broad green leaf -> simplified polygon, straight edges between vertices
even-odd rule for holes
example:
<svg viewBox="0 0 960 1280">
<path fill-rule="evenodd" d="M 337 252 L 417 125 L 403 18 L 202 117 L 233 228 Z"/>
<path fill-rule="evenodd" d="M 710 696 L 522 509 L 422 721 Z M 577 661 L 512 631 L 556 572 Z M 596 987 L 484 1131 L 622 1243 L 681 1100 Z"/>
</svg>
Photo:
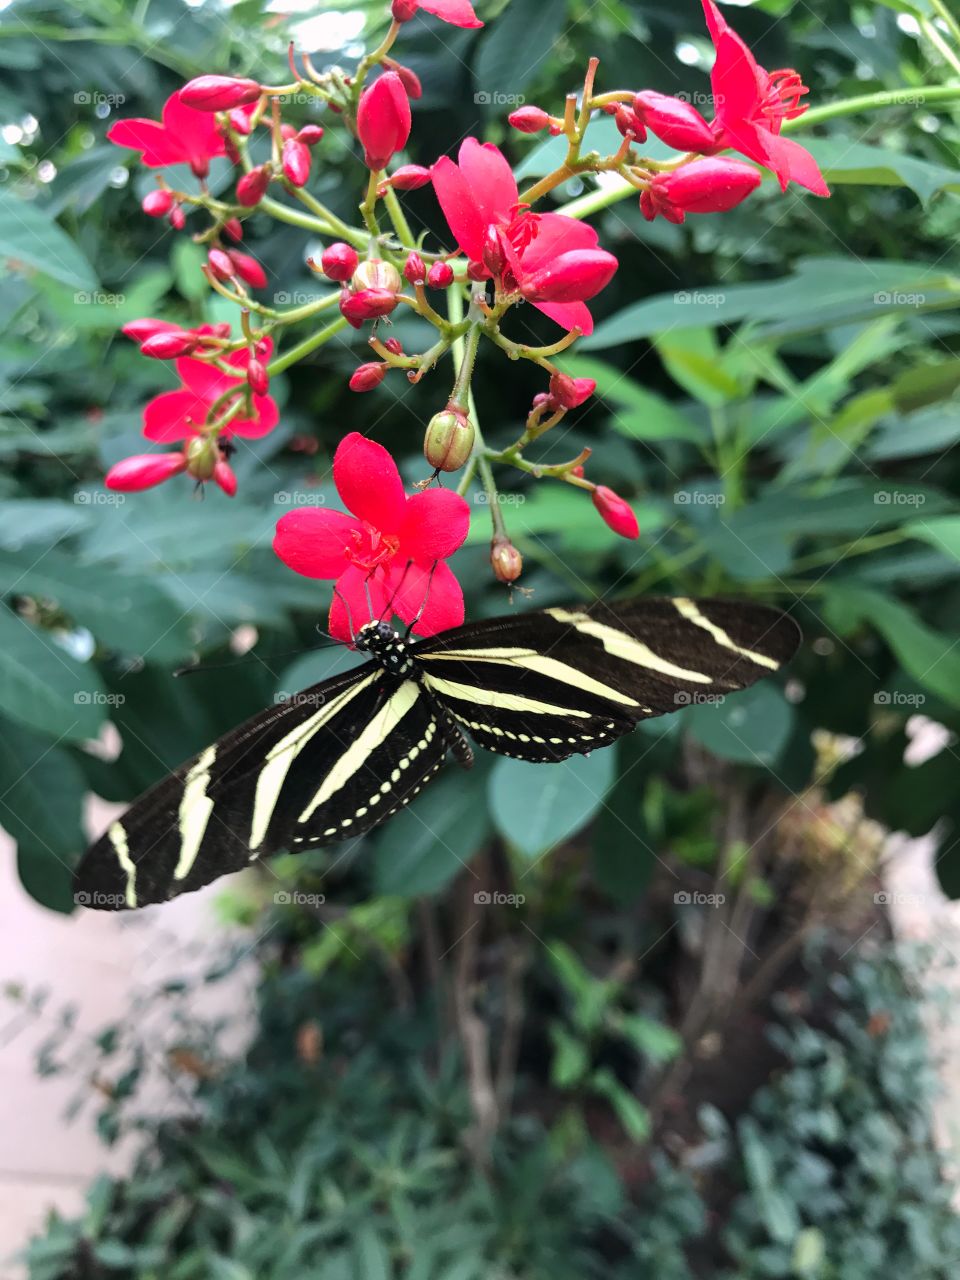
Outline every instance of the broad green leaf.
<svg viewBox="0 0 960 1280">
<path fill-rule="evenodd" d="M 694 705 L 688 713 L 687 727 L 700 743 L 721 758 L 741 763 L 771 767 L 788 740 L 793 722 L 793 709 L 779 688 L 768 683 L 760 683 L 746 690 L 724 697 L 718 703 Z"/>
<path fill-rule="evenodd" d="M 0 195 L 0 256 L 18 261 L 75 288 L 82 293 L 97 290 L 97 280 L 94 270 L 79 248 L 40 206 L 20 199 L 5 190 Z"/>
<path fill-rule="evenodd" d="M 95 667 L 80 664 L 59 647 L 55 641 L 5 608 L 0 607 L 0 710 L 19 723 L 59 739 L 80 740 L 95 737 L 106 716 L 106 697 Z"/>
<path fill-rule="evenodd" d="M 704 430 L 684 415 L 671 401 L 647 388 L 614 366 L 592 357 L 567 357 L 562 364 L 563 371 L 575 377 L 589 377 L 597 382 L 596 396 L 605 406 L 614 408 L 613 423 L 621 433 L 631 438 L 650 441 L 678 439 L 700 444 L 704 442 Z"/>
<path fill-rule="evenodd" d="M 711 329 L 697 328 L 668 332 L 655 339 L 655 345 L 667 370 L 675 381 L 694 398 L 711 407 L 719 407 L 742 394 L 740 383 L 724 367 L 724 356 Z"/>
<path fill-rule="evenodd" d="M 61 538 L 76 533 L 90 524 L 90 508 L 56 499 L 23 498 L 8 501 L 0 501 L 0 547 L 12 551 L 37 543 L 52 545 Z"/>
<path fill-rule="evenodd" d="M 904 532 L 929 543 L 955 559 L 960 561 L 960 515 L 913 522 L 904 527 Z"/>
<path fill-rule="evenodd" d="M 522 91 L 539 70 L 541 59 L 535 51 L 549 49 L 566 24 L 566 5 L 562 3 L 543 4 L 541 0 L 511 0 L 480 43 L 474 69 L 474 103 L 499 117 L 523 102 Z"/>
<path fill-rule="evenodd" d="M 497 761 L 491 773 L 488 790 L 491 815 L 499 833 L 524 855 L 531 859 L 581 829 L 599 810 L 614 779 L 614 752 L 600 749 L 589 756 L 576 755 L 558 764 L 536 764 L 503 758 Z"/>
<path fill-rule="evenodd" d="M 428 786 L 415 801 L 387 824 L 378 835 L 373 862 L 374 885 L 377 893 L 405 897 L 439 892 L 465 866 L 492 833 L 482 780 L 462 773 L 459 768 L 452 768 Z M 477 881 L 477 890 L 485 887 Z"/>
<path fill-rule="evenodd" d="M 932 197 L 942 191 L 960 192 L 960 170 L 948 168 L 904 153 L 855 141 L 835 134 L 828 138 L 805 139 L 803 144 L 816 159 L 829 185 L 860 185 L 908 187 L 917 195 L 922 204 L 927 204 Z M 904 90 L 904 103 L 922 102 L 922 88 L 915 91 Z"/>
<path fill-rule="evenodd" d="M 908 415 L 891 415 L 880 424 L 865 446 L 865 456 L 872 461 L 923 456 L 931 453 L 940 454 L 960 441 L 960 404 L 951 402 L 946 404 L 933 404 Z"/>
</svg>

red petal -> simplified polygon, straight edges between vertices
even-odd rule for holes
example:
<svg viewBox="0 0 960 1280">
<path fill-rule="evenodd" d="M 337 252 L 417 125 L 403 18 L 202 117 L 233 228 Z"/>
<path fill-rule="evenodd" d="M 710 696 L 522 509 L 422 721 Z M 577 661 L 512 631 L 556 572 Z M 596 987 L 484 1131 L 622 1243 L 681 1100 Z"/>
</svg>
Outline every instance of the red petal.
<svg viewBox="0 0 960 1280">
<path fill-rule="evenodd" d="M 419 8 L 453 25 L 463 28 L 479 28 L 484 25 L 476 16 L 472 6 L 467 0 L 419 0 Z"/>
<path fill-rule="evenodd" d="M 306 507 L 289 512 L 278 520 L 273 545 L 274 552 L 289 568 L 305 577 L 335 579 L 344 572 L 347 565 L 346 548 L 350 544 L 351 532 L 358 528 L 357 520 L 347 514 L 314 507 Z"/>
<path fill-rule="evenodd" d="M 148 167 L 159 167 L 170 164 L 182 163 L 185 159 L 185 152 L 176 139 L 169 134 L 160 123 L 145 118 L 134 118 L 116 122 L 107 133 L 107 139 L 115 144 L 142 152 L 142 162 Z"/>
<path fill-rule="evenodd" d="M 184 386 L 198 397 L 212 401 L 234 384 L 231 378 L 213 365 L 190 357 L 182 357 L 176 361 L 176 371 Z"/>
<path fill-rule="evenodd" d="M 598 242 L 598 236 L 594 228 L 580 221 L 561 214 L 547 213 L 540 216 L 537 236 L 524 251 L 522 258 L 524 272 L 532 272 L 561 253 L 573 250 L 595 248 Z"/>
<path fill-rule="evenodd" d="M 453 572 L 444 561 L 434 564 L 413 564 L 406 568 L 394 564 L 388 575 L 388 590 L 396 593 L 392 607 L 393 612 L 408 624 L 423 610 L 413 632 L 420 636 L 429 636 L 462 624 L 464 619 L 464 603 L 462 589 Z"/>
<path fill-rule="evenodd" d="M 105 485 L 108 489 L 125 492 L 140 491 L 159 484 L 185 469 L 186 460 L 182 452 L 166 454 L 135 455 L 122 460 L 111 468 L 105 478 Z"/>
<path fill-rule="evenodd" d="M 731 30 L 719 8 L 713 0 L 702 0 L 704 13 L 707 26 L 712 40 L 715 45 L 723 33 Z"/>
<path fill-rule="evenodd" d="M 225 142 L 217 127 L 215 114 L 194 109 L 182 104 L 178 90 L 168 98 L 162 113 L 163 126 L 170 136 L 178 140 L 182 156 L 199 172 L 205 172 L 208 159 L 225 154 Z"/>
<path fill-rule="evenodd" d="M 750 120 L 759 109 L 761 96 L 759 68 L 748 48 L 734 32 L 727 30 L 720 37 L 717 43 L 717 58 L 711 73 L 711 83 L 715 104 L 715 118 L 725 125 L 728 121 Z"/>
<path fill-rule="evenodd" d="M 400 529 L 406 502 L 402 481 L 393 458 L 384 447 L 354 431 L 344 437 L 337 448 L 333 464 L 334 481 L 341 498 L 348 509 L 355 515 L 383 532 L 393 533 Z"/>
<path fill-rule="evenodd" d="M 589 336 L 593 331 L 593 322 L 592 315 L 584 302 L 562 303 L 541 303 L 537 302 L 532 304 L 542 313 L 547 316 L 569 332 L 576 327 L 580 329 L 583 336 Z"/>
<path fill-rule="evenodd" d="M 471 509 L 463 497 L 448 489 L 432 489 L 415 494 L 407 499 L 402 523 L 399 530 L 400 542 L 397 559 L 411 559 L 428 563 L 448 558 L 462 545 L 468 533 Z"/>
<path fill-rule="evenodd" d="M 266 435 L 275 428 L 279 420 L 279 409 L 271 396 L 253 396 L 253 404 L 256 416 L 251 418 L 233 420 L 224 433 L 248 439 L 260 438 Z"/>
<path fill-rule="evenodd" d="M 386 613 L 389 594 L 381 574 L 368 575 L 367 571 L 351 566 L 338 579 L 330 609 L 328 626 L 330 633 L 335 639 L 350 642 L 358 630 L 367 622 L 382 617 Z M 371 604 L 374 612 L 371 618 Z"/>
<path fill-rule="evenodd" d="M 517 184 L 509 163 L 501 151 L 492 143 L 481 144 L 475 137 L 467 137 L 461 145 L 458 156 L 460 169 L 468 185 L 480 217 L 482 230 L 491 224 L 506 223 L 510 221 L 519 196 Z"/>
<path fill-rule="evenodd" d="M 149 440 L 160 443 L 167 443 L 184 439 L 195 433 L 204 420 L 208 406 L 206 401 L 197 397 L 193 392 L 184 389 L 161 394 L 145 405 L 143 434 Z"/>
<path fill-rule="evenodd" d="M 788 180 L 792 180 L 819 196 L 829 197 L 830 191 L 813 156 L 797 142 L 787 138 L 771 134 L 767 146 L 771 166 L 777 174 L 784 189 Z"/>
<path fill-rule="evenodd" d="M 471 259 L 479 259 L 482 252 L 485 228 L 472 191 L 464 175 L 455 163 L 447 157 L 442 157 L 432 166 L 432 178 L 436 194 L 449 227 L 459 247 Z"/>
</svg>

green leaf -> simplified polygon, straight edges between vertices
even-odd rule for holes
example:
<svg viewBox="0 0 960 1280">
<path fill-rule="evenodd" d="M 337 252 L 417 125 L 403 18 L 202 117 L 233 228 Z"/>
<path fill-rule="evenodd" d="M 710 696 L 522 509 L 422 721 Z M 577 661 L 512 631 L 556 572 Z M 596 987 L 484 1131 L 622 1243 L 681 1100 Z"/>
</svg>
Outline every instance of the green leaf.
<svg viewBox="0 0 960 1280">
<path fill-rule="evenodd" d="M 424 790 L 421 796 L 386 825 L 378 835 L 373 862 L 374 885 L 377 893 L 394 896 L 409 897 L 439 892 L 464 867 L 489 837 L 492 829 L 486 806 L 485 792 L 479 780 L 452 768 Z"/>
<path fill-rule="evenodd" d="M 614 752 L 599 750 L 588 756 L 576 755 L 558 764 L 536 764 L 503 758 L 496 762 L 489 781 L 489 799 L 491 816 L 499 833 L 525 856 L 532 858 L 581 829 L 599 810 L 614 777 Z"/>
<path fill-rule="evenodd" d="M 904 527 L 904 532 L 928 543 L 955 559 L 960 561 L 960 515 L 913 522 Z"/>
<path fill-rule="evenodd" d="M 720 758 L 751 765 L 772 766 L 789 739 L 794 713 L 780 689 L 768 683 L 761 683 L 741 692 L 725 697 L 718 703 L 697 705 L 691 708 L 687 718 L 688 729 L 699 742 Z"/>
<path fill-rule="evenodd" d="M 906 187 L 912 190 L 924 205 L 941 190 L 960 192 L 960 170 L 947 168 L 905 153 L 863 143 L 838 135 L 827 138 L 804 139 L 804 145 L 816 159 L 829 185 L 861 185 Z M 922 86 L 913 95 L 914 102 L 922 102 Z M 904 90 L 904 104 L 910 103 L 911 91 Z"/>
<path fill-rule="evenodd" d="M 35 543 L 51 545 L 60 539 L 80 531 L 90 523 L 91 509 L 55 499 L 24 498 L 0 502 L 0 547 L 15 551 Z"/>
<path fill-rule="evenodd" d="M 667 370 L 676 383 L 696 399 L 709 406 L 719 407 L 741 395 L 741 384 L 723 366 L 723 357 L 712 330 L 704 328 L 669 331 L 655 339 L 655 345 Z"/>
<path fill-rule="evenodd" d="M 651 441 L 671 439 L 678 439 L 700 444 L 704 442 L 704 430 L 679 411 L 671 401 L 649 390 L 616 367 L 593 357 L 567 357 L 562 363 L 563 371 L 571 376 L 593 378 L 597 384 L 596 396 L 608 407 L 613 406 L 616 410 L 612 419 L 614 426 L 623 434 L 634 439 Z"/>
<path fill-rule="evenodd" d="M 539 0 L 511 0 L 481 42 L 474 70 L 475 84 L 474 103 L 499 116 L 523 102 L 522 91 L 540 69 L 541 57 L 536 51 L 548 50 L 562 31 L 566 22 L 566 4 L 558 1 L 546 4 Z"/>
<path fill-rule="evenodd" d="M 81 665 L 60 648 L 51 636 L 47 636 L 6 609 L 0 606 L 0 710 L 21 724 L 60 739 L 80 740 L 95 737 L 106 716 L 106 698 L 96 668 Z"/>
<path fill-rule="evenodd" d="M 96 290 L 98 281 L 94 270 L 79 248 L 48 215 L 44 210 L 35 204 L 24 201 L 7 192 L 0 192 L 0 256 L 18 261 L 81 291 Z"/>
</svg>

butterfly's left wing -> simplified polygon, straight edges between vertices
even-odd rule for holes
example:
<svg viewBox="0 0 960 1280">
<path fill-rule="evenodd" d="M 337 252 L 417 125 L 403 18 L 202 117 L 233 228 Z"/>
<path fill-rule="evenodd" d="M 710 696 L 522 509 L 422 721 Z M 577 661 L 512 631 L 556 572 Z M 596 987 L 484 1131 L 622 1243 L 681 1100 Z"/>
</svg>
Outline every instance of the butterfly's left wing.
<svg viewBox="0 0 960 1280">
<path fill-rule="evenodd" d="M 481 746 L 495 752 L 532 761 L 557 761 L 604 746 L 630 731 L 640 720 L 679 710 L 700 700 L 716 700 L 772 674 L 796 652 L 800 631 L 787 615 L 764 606 L 732 601 L 652 597 L 608 606 L 601 604 L 549 609 L 470 624 L 417 644 L 414 651 L 427 687 Z"/>
</svg>

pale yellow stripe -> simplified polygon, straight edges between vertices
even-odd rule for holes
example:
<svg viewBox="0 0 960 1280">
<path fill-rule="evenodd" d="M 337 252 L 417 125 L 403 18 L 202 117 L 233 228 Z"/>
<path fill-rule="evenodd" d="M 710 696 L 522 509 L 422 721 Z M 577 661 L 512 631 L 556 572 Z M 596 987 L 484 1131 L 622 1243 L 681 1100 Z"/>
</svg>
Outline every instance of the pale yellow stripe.
<svg viewBox="0 0 960 1280">
<path fill-rule="evenodd" d="M 136 876 L 136 867 L 130 857 L 126 830 L 119 821 L 115 821 L 109 828 L 107 834 L 121 867 L 126 875 L 126 882 L 125 898 L 127 905 L 132 908 L 137 907 L 137 899 L 135 890 Z"/>
<path fill-rule="evenodd" d="M 673 602 L 679 613 L 688 621 L 708 632 L 717 644 L 749 660 L 755 664 L 774 671 L 779 669 L 780 664 L 762 653 L 738 646 L 720 626 L 714 623 L 700 611 L 694 601 L 687 598 L 677 597 Z"/>
<path fill-rule="evenodd" d="M 680 667 L 659 656 L 645 644 L 623 631 L 595 621 L 586 614 L 557 608 L 544 611 L 560 622 L 572 625 L 580 632 L 600 640 L 605 650 L 613 656 L 628 661 L 669 678 L 704 684 L 714 683 L 712 678 L 704 673 Z"/>
<path fill-rule="evenodd" d="M 187 775 L 178 815 L 181 846 L 177 865 L 174 871 L 174 880 L 183 880 L 192 868 L 198 854 L 214 803 L 205 793 L 210 781 L 210 769 L 216 757 L 216 746 L 211 746 L 204 751 Z"/>
<path fill-rule="evenodd" d="M 635 699 L 557 659 L 542 655 L 531 649 L 517 647 L 491 650 L 458 650 L 448 653 L 424 654 L 420 660 L 427 665 L 435 659 L 444 659 L 501 663 L 514 669 L 518 668 L 535 672 L 614 702 L 636 707 L 640 705 Z"/>
<path fill-rule="evenodd" d="M 425 680 L 428 687 L 444 695 L 476 704 L 494 707 L 504 711 L 531 712 L 542 714 L 590 719 L 590 712 L 546 703 L 520 695 L 490 690 L 474 685 L 467 685 L 426 675 Z"/>
</svg>

